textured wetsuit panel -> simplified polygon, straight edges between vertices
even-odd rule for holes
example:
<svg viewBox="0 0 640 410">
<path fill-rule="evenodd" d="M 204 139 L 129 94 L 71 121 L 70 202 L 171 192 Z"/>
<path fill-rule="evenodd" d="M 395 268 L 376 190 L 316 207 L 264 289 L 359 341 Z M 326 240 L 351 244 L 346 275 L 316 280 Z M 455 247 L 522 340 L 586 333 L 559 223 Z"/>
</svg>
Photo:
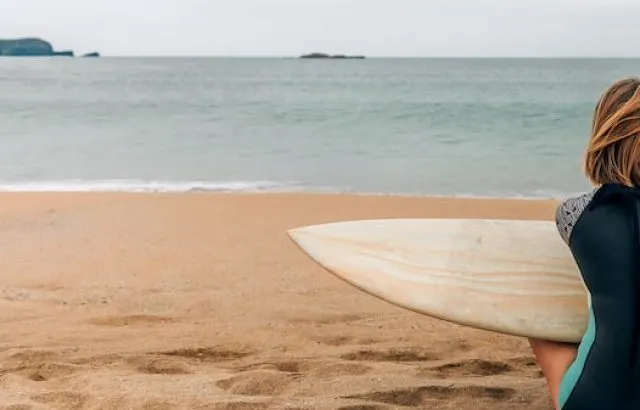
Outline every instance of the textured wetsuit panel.
<svg viewBox="0 0 640 410">
<path fill-rule="evenodd" d="M 582 213 L 587 207 L 595 194 L 596 190 L 594 190 L 587 193 L 563 201 L 558 207 L 556 213 L 556 225 L 560 234 L 564 241 L 568 244 L 574 226 Z"/>
</svg>

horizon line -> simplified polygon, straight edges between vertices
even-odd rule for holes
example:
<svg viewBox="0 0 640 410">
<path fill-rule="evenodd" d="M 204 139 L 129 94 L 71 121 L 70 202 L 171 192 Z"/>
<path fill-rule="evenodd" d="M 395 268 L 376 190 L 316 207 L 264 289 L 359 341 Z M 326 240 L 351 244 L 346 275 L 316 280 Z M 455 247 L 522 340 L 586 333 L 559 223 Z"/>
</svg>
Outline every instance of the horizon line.
<svg viewBox="0 0 640 410">
<path fill-rule="evenodd" d="M 515 56 L 503 56 L 497 55 L 493 56 L 469 55 L 426 55 L 422 56 L 418 55 L 395 56 L 358 54 L 358 56 L 363 56 L 367 59 L 640 59 L 640 56 L 621 56 L 561 55 Z M 302 54 L 298 55 L 258 55 L 260 54 L 253 55 L 249 54 L 243 55 L 205 54 L 195 54 L 191 55 L 185 54 L 164 55 L 112 54 L 104 54 L 100 53 L 101 58 L 228 58 L 230 59 L 235 58 L 242 59 L 253 58 L 276 59 L 299 59 Z M 325 60 L 324 58 L 307 58 L 307 60 Z M 344 54 L 350 57 L 351 54 Z"/>
</svg>

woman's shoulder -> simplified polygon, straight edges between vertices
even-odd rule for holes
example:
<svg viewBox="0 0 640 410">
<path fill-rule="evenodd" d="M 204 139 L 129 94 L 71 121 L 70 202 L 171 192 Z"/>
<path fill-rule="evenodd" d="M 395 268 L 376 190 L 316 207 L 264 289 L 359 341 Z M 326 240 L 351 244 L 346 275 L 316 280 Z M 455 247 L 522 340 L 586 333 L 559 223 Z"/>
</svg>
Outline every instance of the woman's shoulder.
<svg viewBox="0 0 640 410">
<path fill-rule="evenodd" d="M 559 204 L 556 211 L 555 219 L 558 230 L 563 240 L 568 244 L 573 228 L 585 209 L 587 208 L 598 189 L 594 189 L 592 190 L 566 199 Z"/>
</svg>

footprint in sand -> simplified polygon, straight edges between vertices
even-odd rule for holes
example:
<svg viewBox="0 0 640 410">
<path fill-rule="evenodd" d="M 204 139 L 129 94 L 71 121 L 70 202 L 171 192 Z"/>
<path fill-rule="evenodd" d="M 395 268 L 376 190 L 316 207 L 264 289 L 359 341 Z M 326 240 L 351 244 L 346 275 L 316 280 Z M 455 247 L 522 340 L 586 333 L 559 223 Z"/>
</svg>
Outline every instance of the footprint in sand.
<svg viewBox="0 0 640 410">
<path fill-rule="evenodd" d="M 508 361 L 513 367 L 524 373 L 529 377 L 538 378 L 543 378 L 544 376 L 539 366 L 534 357 L 530 356 L 523 356 L 510 359 Z"/>
<path fill-rule="evenodd" d="M 73 363 L 81 366 L 73 366 L 72 369 L 82 369 L 82 366 L 107 368 L 108 367 L 115 367 L 119 368 L 126 367 L 133 367 L 137 372 L 145 374 L 171 375 L 188 374 L 193 373 L 189 365 L 189 361 L 178 356 L 167 356 L 160 354 L 155 353 L 151 354 L 131 355 L 120 354 L 116 354 L 88 357 L 74 360 Z"/>
<path fill-rule="evenodd" d="M 517 357 L 509 359 L 509 362 L 519 367 L 536 367 L 538 366 L 536 361 L 534 357 L 532 356 L 524 356 L 520 357 Z"/>
<path fill-rule="evenodd" d="M 158 399 L 149 399 L 144 402 L 140 409 L 145 410 L 174 410 L 179 408 L 177 403 Z"/>
<path fill-rule="evenodd" d="M 366 374 L 373 370 L 372 367 L 360 364 L 342 363 L 333 363 L 318 367 L 308 372 L 308 375 L 320 379 L 326 379 L 344 376 L 357 376 Z"/>
<path fill-rule="evenodd" d="M 78 410 L 83 409 L 90 397 L 76 392 L 62 391 L 60 392 L 49 392 L 36 395 L 30 397 L 33 401 L 47 405 L 53 408 L 58 408 L 68 410 Z"/>
<path fill-rule="evenodd" d="M 120 364 L 126 357 L 126 356 L 118 354 L 109 354 L 107 355 L 94 356 L 88 357 L 78 358 L 71 361 L 71 363 L 78 365 L 98 366 L 102 367 L 111 366 L 116 364 Z"/>
<path fill-rule="evenodd" d="M 27 349 L 27 350 L 20 351 L 12 354 L 7 357 L 7 362 L 11 362 L 16 363 L 20 366 L 29 367 L 38 365 L 45 362 L 50 362 L 54 361 L 60 357 L 59 353 L 54 351 L 34 350 Z"/>
<path fill-rule="evenodd" d="M 196 359 L 200 361 L 211 362 L 221 362 L 223 361 L 240 359 L 255 353 L 251 350 L 242 348 L 240 349 L 230 349 L 226 347 L 201 347 L 199 348 L 187 348 L 161 352 L 160 351 L 159 355 L 178 357 L 190 359 Z"/>
<path fill-rule="evenodd" d="M 136 408 L 131 405 L 129 401 L 123 397 L 113 397 L 108 399 L 100 401 L 98 404 L 90 408 L 93 410 L 110 410 L 127 409 Z"/>
<path fill-rule="evenodd" d="M 363 349 L 358 351 L 344 354 L 340 358 L 351 361 L 393 362 L 419 362 L 435 360 L 439 360 L 439 356 L 431 352 L 420 349 L 393 349 L 376 351 L 376 350 Z"/>
<path fill-rule="evenodd" d="M 345 336 L 336 336 L 338 337 L 320 338 L 315 341 L 330 346 L 341 346 L 346 345 L 352 342 L 353 338 Z"/>
<path fill-rule="evenodd" d="M 0 407 L 0 410 L 34 410 L 34 406 L 30 404 L 14 404 L 3 407 Z"/>
<path fill-rule="evenodd" d="M 127 315 L 125 316 L 111 316 L 95 318 L 89 320 L 89 323 L 100 326 L 118 327 L 122 327 L 136 325 L 147 325 L 166 324 L 174 321 L 174 319 L 170 317 L 147 315 Z"/>
<path fill-rule="evenodd" d="M 34 369 L 32 369 L 28 377 L 34 381 L 41 382 L 63 377 L 69 376 L 83 369 L 82 367 L 70 364 L 49 362 L 39 365 Z"/>
<path fill-rule="evenodd" d="M 300 318 L 295 318 L 288 320 L 292 323 L 297 324 L 326 325 L 329 325 L 346 323 L 350 323 L 369 318 L 367 316 L 351 314 L 328 314 L 326 315 L 309 316 Z"/>
<path fill-rule="evenodd" d="M 380 341 L 373 339 L 355 339 L 351 337 L 345 336 L 336 336 L 332 337 L 319 337 L 313 340 L 313 341 L 329 346 L 344 346 L 349 344 L 356 345 L 367 345 L 365 346 L 381 343 Z"/>
<path fill-rule="evenodd" d="M 240 359 L 253 354 L 253 350 L 231 349 L 227 347 L 199 347 L 197 348 L 187 348 L 136 355 L 128 355 L 116 354 L 90 357 L 74 360 L 73 363 L 77 365 L 99 366 L 103 367 L 114 366 L 119 367 L 124 366 L 133 367 L 137 372 L 148 374 L 170 375 L 189 374 L 193 373 L 191 366 L 194 362 L 199 363 L 218 363 Z"/>
<path fill-rule="evenodd" d="M 135 356 L 127 358 L 126 362 L 134 367 L 137 372 L 146 374 L 167 375 L 191 374 L 192 372 L 188 364 L 178 358 L 169 357 L 147 356 Z"/>
<path fill-rule="evenodd" d="M 511 398 L 515 393 L 515 389 L 495 387 L 473 386 L 437 386 L 433 385 L 414 388 L 385 391 L 378 391 L 360 395 L 349 396 L 343 398 L 348 399 L 365 400 L 399 406 L 419 406 L 427 404 L 431 400 L 452 400 L 458 398 L 489 399 L 496 401 L 505 401 Z"/>
<path fill-rule="evenodd" d="M 222 403 L 214 403 L 197 406 L 193 410 L 265 410 L 269 408 L 269 406 L 267 403 L 255 402 L 226 402 Z"/>
<path fill-rule="evenodd" d="M 463 377 L 482 377 L 498 375 L 514 371 L 515 369 L 507 363 L 499 361 L 493 361 L 478 359 L 470 359 L 446 364 L 430 368 L 421 369 L 416 376 L 421 377 L 428 376 L 440 378 Z"/>
<path fill-rule="evenodd" d="M 0 370 L 0 374 L 12 373 L 26 377 L 33 381 L 40 382 L 63 377 L 69 376 L 83 369 L 83 367 L 72 364 L 60 362 L 61 356 L 59 352 L 32 350 L 19 351 L 8 356 L 3 363 L 4 369 Z"/>
<path fill-rule="evenodd" d="M 216 386 L 232 393 L 237 394 L 255 396 L 276 396 L 281 394 L 289 387 L 291 383 L 307 376 L 323 379 L 349 375 L 361 375 L 373 370 L 370 366 L 353 363 L 338 363 L 311 361 L 283 360 L 285 361 L 262 362 L 240 367 L 234 370 L 241 373 L 232 378 L 219 381 Z"/>
<path fill-rule="evenodd" d="M 302 360 L 298 361 L 292 360 L 280 361 L 256 363 L 235 369 L 238 372 L 244 372 L 254 370 L 271 370 L 300 376 L 301 375 L 310 376 L 322 379 L 343 376 L 362 375 L 374 369 L 371 367 L 363 364 L 353 363 L 339 363 L 322 361 Z"/>
<path fill-rule="evenodd" d="M 235 394 L 253 396 L 277 396 L 283 393 L 294 379 L 295 375 L 274 371 L 264 370 L 246 371 L 237 376 L 217 382 L 217 386 L 231 393 Z"/>
<path fill-rule="evenodd" d="M 240 372 L 244 372 L 254 370 L 273 370 L 286 373 L 294 373 L 298 374 L 308 370 L 309 364 L 303 361 L 287 360 L 283 361 L 262 362 L 240 367 L 235 369 L 235 371 Z"/>
</svg>

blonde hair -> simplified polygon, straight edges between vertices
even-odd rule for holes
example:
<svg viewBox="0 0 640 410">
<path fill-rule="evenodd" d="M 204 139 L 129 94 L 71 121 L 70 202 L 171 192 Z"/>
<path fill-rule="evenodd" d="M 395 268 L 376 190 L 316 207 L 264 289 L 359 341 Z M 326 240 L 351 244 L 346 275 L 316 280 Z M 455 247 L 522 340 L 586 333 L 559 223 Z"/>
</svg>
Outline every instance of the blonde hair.
<svg viewBox="0 0 640 410">
<path fill-rule="evenodd" d="M 587 177 L 596 185 L 600 185 L 608 183 L 617 183 L 628 186 L 640 186 L 640 78 L 633 77 L 620 80 L 611 85 L 602 95 L 595 109 L 593 118 L 591 138 L 586 152 L 584 165 Z"/>
</svg>

